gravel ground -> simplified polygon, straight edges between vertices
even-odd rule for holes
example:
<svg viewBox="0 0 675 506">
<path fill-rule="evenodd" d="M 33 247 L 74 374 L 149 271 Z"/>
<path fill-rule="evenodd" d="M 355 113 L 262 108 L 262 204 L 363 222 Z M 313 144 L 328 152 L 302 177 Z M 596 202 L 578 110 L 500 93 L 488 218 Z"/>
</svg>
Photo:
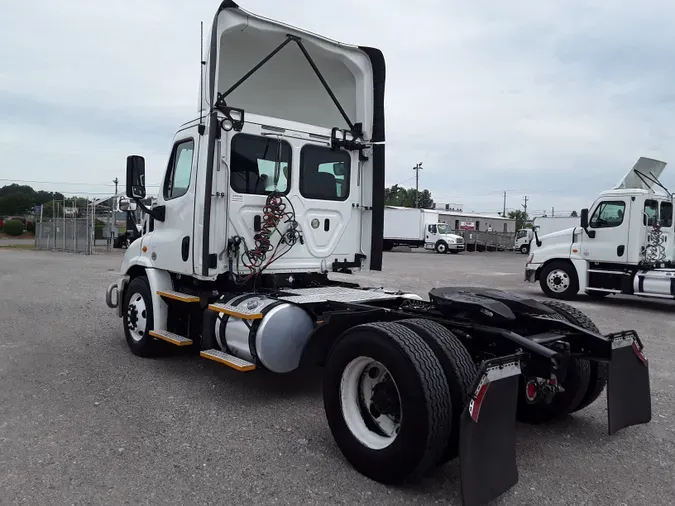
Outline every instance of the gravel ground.
<svg viewBox="0 0 675 506">
<path fill-rule="evenodd" d="M 311 370 L 278 377 L 259 372 L 243 374 L 173 349 L 158 359 L 138 359 L 127 350 L 119 319 L 104 305 L 104 288 L 117 277 L 121 253 L 86 256 L 44 252 L 0 250 L 0 386 L 0 504 L 56 505 L 105 504 L 213 504 L 255 502 L 265 504 L 460 504 L 457 462 L 452 462 L 414 488 L 389 488 L 370 481 L 351 469 L 335 446 L 325 420 L 321 400 L 321 371 Z M 567 420 L 545 428 L 518 425 L 519 484 L 495 502 L 500 505 L 666 505 L 675 504 L 674 356 L 675 304 L 613 297 L 598 303 L 581 298 L 574 304 L 587 312 L 604 332 L 633 328 L 642 335 L 650 361 L 653 401 L 653 422 L 607 436 L 605 398 Z M 426 295 L 429 287 L 461 284 L 497 287 L 540 296 L 539 288 L 521 282 L 525 256 L 515 253 L 470 253 L 442 256 L 431 252 L 393 252 L 385 254 L 385 272 L 357 277 L 371 284 L 399 287 Z"/>
</svg>

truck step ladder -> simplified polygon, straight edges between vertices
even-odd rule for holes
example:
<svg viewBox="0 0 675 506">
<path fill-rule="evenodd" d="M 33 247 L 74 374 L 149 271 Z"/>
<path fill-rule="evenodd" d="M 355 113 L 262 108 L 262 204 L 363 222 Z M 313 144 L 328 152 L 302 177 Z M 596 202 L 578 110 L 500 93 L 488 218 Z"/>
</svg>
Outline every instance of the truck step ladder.
<svg viewBox="0 0 675 506">
<path fill-rule="evenodd" d="M 213 303 L 208 306 L 209 309 L 218 312 L 222 313 L 245 320 L 251 320 L 262 319 L 263 315 L 259 312 L 257 307 L 252 311 L 242 306 L 233 306 L 228 303 Z"/>
<path fill-rule="evenodd" d="M 151 330 L 149 333 L 151 336 L 177 346 L 188 346 L 193 344 L 193 341 L 190 339 L 168 331 L 166 330 Z"/>
<path fill-rule="evenodd" d="M 200 356 L 207 359 L 226 365 L 238 371 L 243 372 L 251 371 L 256 369 L 256 366 L 252 363 L 216 349 L 212 349 L 208 350 L 200 351 Z"/>
<path fill-rule="evenodd" d="M 186 303 L 196 303 L 200 301 L 199 297 L 195 295 L 183 293 L 171 290 L 158 290 L 156 293 L 164 298 Z"/>
</svg>

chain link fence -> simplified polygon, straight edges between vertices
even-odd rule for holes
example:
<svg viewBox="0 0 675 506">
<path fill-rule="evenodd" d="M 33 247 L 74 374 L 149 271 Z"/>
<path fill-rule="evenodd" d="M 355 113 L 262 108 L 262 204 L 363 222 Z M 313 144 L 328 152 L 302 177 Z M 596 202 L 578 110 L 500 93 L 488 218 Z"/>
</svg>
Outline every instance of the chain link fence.
<svg viewBox="0 0 675 506">
<path fill-rule="evenodd" d="M 117 210 L 117 196 L 112 196 L 101 199 L 91 200 L 82 198 L 68 199 L 60 201 L 53 201 L 41 206 L 40 211 L 35 220 L 35 247 L 39 250 L 44 250 L 88 254 L 93 254 L 112 250 L 114 239 L 125 230 L 124 215 Z"/>
</svg>

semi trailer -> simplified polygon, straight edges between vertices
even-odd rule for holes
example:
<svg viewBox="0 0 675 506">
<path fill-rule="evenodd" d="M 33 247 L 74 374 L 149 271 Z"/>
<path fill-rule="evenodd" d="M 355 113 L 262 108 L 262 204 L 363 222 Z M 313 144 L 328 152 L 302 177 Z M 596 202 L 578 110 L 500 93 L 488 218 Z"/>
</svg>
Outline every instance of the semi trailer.
<svg viewBox="0 0 675 506">
<path fill-rule="evenodd" d="M 579 225 L 541 237 L 535 237 L 525 268 L 525 280 L 539 284 L 543 292 L 551 298 L 564 300 L 573 298 L 580 292 L 598 298 L 614 294 L 675 300 L 675 235 L 673 223 L 673 194 L 659 181 L 667 162 L 641 157 L 614 188 L 600 193 L 590 208 L 581 210 Z"/>
<path fill-rule="evenodd" d="M 393 206 L 385 206 L 384 221 L 383 250 L 388 251 L 397 246 L 406 246 L 415 248 L 422 247 L 443 254 L 449 252 L 455 254 L 465 250 L 464 237 L 452 233 L 449 224 L 439 222 L 439 215 L 438 211 L 424 209 Z"/>
<path fill-rule="evenodd" d="M 177 346 L 240 373 L 284 374 L 315 363 L 323 366 L 323 403 L 327 422 L 338 448 L 350 464 L 368 478 L 388 484 L 413 482 L 452 459 L 459 459 L 463 505 L 482 505 L 517 484 L 516 419 L 539 425 L 584 410 L 606 390 L 609 433 L 652 419 L 648 364 L 640 337 L 632 329 L 605 335 L 583 313 L 561 301 L 540 302 L 500 290 L 459 287 L 432 288 L 427 298 L 400 290 L 371 287 L 334 279 L 333 272 L 381 271 L 384 221 L 385 131 L 385 59 L 377 48 L 345 44 L 248 12 L 228 0 L 219 5 L 211 26 L 201 81 L 199 111 L 176 130 L 156 205 L 145 206 L 145 160 L 140 154 L 127 157 L 126 194 L 149 214 L 142 233 L 125 251 L 118 280 L 105 291 L 106 304 L 119 315 L 130 352 L 141 357 L 153 356 L 161 346 Z"/>
</svg>

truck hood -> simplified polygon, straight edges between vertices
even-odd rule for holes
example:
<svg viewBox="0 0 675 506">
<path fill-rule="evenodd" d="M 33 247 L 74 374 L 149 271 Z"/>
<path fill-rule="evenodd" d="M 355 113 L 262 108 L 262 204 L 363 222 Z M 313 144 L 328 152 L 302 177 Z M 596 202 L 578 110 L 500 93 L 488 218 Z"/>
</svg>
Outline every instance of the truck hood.
<svg viewBox="0 0 675 506">
<path fill-rule="evenodd" d="M 640 157 L 634 165 L 617 184 L 613 189 L 652 189 L 656 186 L 650 178 L 658 181 L 668 163 L 661 161 L 644 157 Z"/>
<path fill-rule="evenodd" d="M 441 237 L 457 240 L 462 238 L 463 237 L 455 234 L 441 234 Z"/>
<path fill-rule="evenodd" d="M 574 235 L 576 230 L 581 230 L 581 227 L 574 227 L 554 232 L 539 237 L 542 246 L 538 246 L 534 238 L 532 242 L 530 251 L 532 255 L 531 262 L 536 263 L 539 261 L 538 256 L 542 254 L 546 250 L 553 250 L 559 253 L 563 253 L 568 254 L 574 241 Z"/>
</svg>

